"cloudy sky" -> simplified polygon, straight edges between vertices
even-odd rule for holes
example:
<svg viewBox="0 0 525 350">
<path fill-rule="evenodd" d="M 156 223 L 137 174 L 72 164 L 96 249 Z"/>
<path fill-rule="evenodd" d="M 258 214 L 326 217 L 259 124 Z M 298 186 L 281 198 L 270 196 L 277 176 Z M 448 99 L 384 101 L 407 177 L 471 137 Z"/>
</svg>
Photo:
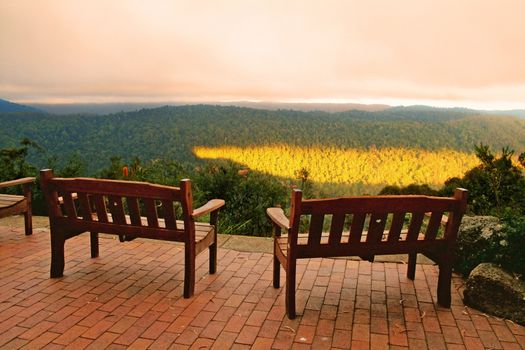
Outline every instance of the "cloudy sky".
<svg viewBox="0 0 525 350">
<path fill-rule="evenodd" d="M 277 101 L 348 102 L 369 103 L 451 105 L 485 108 L 525 108 L 525 1 L 521 0 L 297 0 L 148 0 L 0 0 L 0 98 L 21 102 L 185 102 L 250 100 L 255 101 Z"/>
</svg>

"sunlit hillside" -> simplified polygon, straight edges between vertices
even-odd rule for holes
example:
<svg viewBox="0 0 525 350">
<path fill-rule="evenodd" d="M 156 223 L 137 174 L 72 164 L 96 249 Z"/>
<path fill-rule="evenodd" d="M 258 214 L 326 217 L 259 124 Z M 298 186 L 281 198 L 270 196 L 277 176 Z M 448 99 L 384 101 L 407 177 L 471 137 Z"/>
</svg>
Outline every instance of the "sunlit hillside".
<svg viewBox="0 0 525 350">
<path fill-rule="evenodd" d="M 355 184 L 365 185 L 364 189 L 375 188 L 379 185 L 396 185 L 405 186 L 413 183 L 426 184 L 436 187 L 441 186 L 447 178 L 463 175 L 465 171 L 477 165 L 478 161 L 474 154 L 446 149 L 434 151 L 399 148 L 345 149 L 330 147 L 300 147 L 285 145 L 274 145 L 254 147 L 195 147 L 194 151 L 197 157 L 211 159 L 225 158 L 243 164 L 252 169 L 287 178 L 294 178 L 297 171 L 304 167 L 308 170 L 310 179 L 315 182 L 324 185 L 337 184 L 351 186 Z"/>
</svg>

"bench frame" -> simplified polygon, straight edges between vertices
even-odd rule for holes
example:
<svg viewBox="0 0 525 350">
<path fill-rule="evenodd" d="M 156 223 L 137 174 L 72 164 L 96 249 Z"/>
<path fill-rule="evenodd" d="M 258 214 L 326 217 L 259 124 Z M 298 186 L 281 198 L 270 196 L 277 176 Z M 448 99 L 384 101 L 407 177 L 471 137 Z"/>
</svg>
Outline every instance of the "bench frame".
<svg viewBox="0 0 525 350">
<path fill-rule="evenodd" d="M 27 177 L 10 181 L 2 182 L 0 184 L 0 188 L 4 188 L 22 185 L 24 194 L 22 195 L 10 195 L 0 194 L 0 202 L 5 202 L 5 205 L 0 205 L 0 218 L 23 213 L 24 215 L 25 231 L 25 235 L 32 235 L 32 211 L 31 207 L 32 203 L 32 186 L 35 180 L 35 177 Z"/>
<path fill-rule="evenodd" d="M 211 275 L 216 272 L 217 258 L 217 222 L 219 209 L 224 205 L 224 200 L 214 199 L 194 211 L 190 179 L 180 180 L 180 187 L 157 185 L 144 182 L 123 181 L 87 178 L 55 178 L 51 169 L 45 169 L 40 171 L 40 180 L 48 208 L 51 234 L 51 263 L 50 274 L 51 278 L 63 277 L 65 263 L 64 254 L 65 241 L 84 232 L 90 231 L 91 258 L 99 257 L 98 233 L 119 235 L 121 241 L 131 240 L 137 237 L 180 242 L 184 243 L 185 264 L 184 277 L 184 297 L 189 298 L 194 294 L 195 280 L 195 257 L 206 248 L 209 248 L 209 271 Z M 182 221 L 177 220 L 174 204 L 179 202 L 182 208 Z M 195 219 L 210 213 L 210 223 L 195 223 Z M 157 205 L 161 203 L 163 218 L 159 218 Z M 202 232 L 196 242 L 196 231 Z M 141 211 L 147 215 L 142 216 Z"/>
<path fill-rule="evenodd" d="M 312 199 L 302 200 L 302 192 L 294 188 L 292 196 L 289 220 L 281 208 L 268 208 L 267 213 L 273 224 L 274 246 L 273 287 L 280 288 L 280 264 L 286 272 L 285 306 L 288 317 L 293 320 L 296 315 L 295 295 L 296 285 L 296 260 L 303 258 L 317 258 L 357 256 L 373 262 L 374 255 L 397 254 L 408 254 L 408 266 L 407 277 L 413 280 L 415 276 L 417 254 L 421 252 L 439 265 L 439 273 L 437 291 L 438 304 L 450 308 L 451 298 L 451 281 L 454 252 L 458 230 L 467 205 L 467 189 L 455 189 L 454 197 L 406 196 L 380 196 L 346 197 L 327 199 Z M 307 235 L 298 234 L 302 215 L 310 215 L 310 222 Z M 342 240 L 345 221 L 348 214 L 352 214 L 352 222 L 347 234 L 347 241 Z M 333 215 L 329 234 L 323 234 L 324 215 Z M 422 232 L 422 224 L 425 216 L 430 216 L 427 227 Z M 385 230 L 389 213 L 392 219 L 389 231 Z M 441 226 L 444 230 L 443 237 L 438 237 L 438 231 Z M 405 224 L 406 214 L 410 214 L 410 224 Z M 281 230 L 286 230 L 287 237 L 281 235 Z M 402 232 L 404 225 L 409 227 Z M 443 214 L 448 212 L 448 218 Z"/>
</svg>

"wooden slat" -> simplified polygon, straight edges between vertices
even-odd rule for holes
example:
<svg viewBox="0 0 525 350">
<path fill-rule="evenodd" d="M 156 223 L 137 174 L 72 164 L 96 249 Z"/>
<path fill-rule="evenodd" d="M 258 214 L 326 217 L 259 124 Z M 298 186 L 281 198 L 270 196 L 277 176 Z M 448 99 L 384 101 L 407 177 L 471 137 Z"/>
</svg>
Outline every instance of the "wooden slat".
<svg viewBox="0 0 525 350">
<path fill-rule="evenodd" d="M 352 217 L 352 221 L 350 231 L 349 244 L 353 243 L 360 242 L 364 226 L 366 215 L 365 213 L 354 213 Z"/>
<path fill-rule="evenodd" d="M 144 226 L 139 229 L 135 226 L 124 224 L 118 224 L 114 222 L 109 222 L 105 223 L 94 221 L 88 221 L 81 219 L 70 219 L 67 217 L 60 217 L 55 220 L 66 230 L 71 231 L 82 232 L 89 231 L 116 235 L 164 240 L 170 241 L 185 242 L 185 235 L 184 231 L 178 230 L 171 230 L 164 228 L 156 228 Z"/>
<path fill-rule="evenodd" d="M 24 196 L 20 195 L 14 195 L 4 194 L 0 194 L 0 201 L 17 201 L 25 198 Z"/>
<path fill-rule="evenodd" d="M 449 211 L 457 210 L 458 202 L 452 198 L 421 196 L 409 196 L 378 196 L 356 197 L 349 197 L 329 199 L 310 199 L 302 201 L 302 214 L 324 213 L 325 214 L 348 213 L 360 213 L 362 214 L 376 212 L 385 212 L 390 213 L 402 211 L 409 212 L 414 212 Z"/>
<path fill-rule="evenodd" d="M 180 229 L 173 230 L 165 228 L 165 224 L 163 219 L 159 219 L 159 227 L 155 228 L 147 226 L 147 217 L 141 217 L 143 226 L 139 232 L 135 226 L 124 224 L 119 224 L 112 220 L 106 223 L 94 221 L 89 222 L 82 219 L 74 219 L 65 217 L 56 219 L 65 229 L 70 227 L 81 232 L 88 231 L 103 232 L 108 234 L 123 235 L 172 241 L 185 242 L 184 223 L 182 220 L 175 221 Z M 215 228 L 207 223 L 196 222 L 195 225 L 195 242 L 201 242 Z"/>
<path fill-rule="evenodd" d="M 146 211 L 146 215 L 148 223 L 148 226 L 153 227 L 159 227 L 158 224 L 158 218 L 156 208 L 155 199 L 145 198 L 143 200 L 145 207 Z"/>
<path fill-rule="evenodd" d="M 394 212 L 392 222 L 389 231 L 387 241 L 391 242 L 396 241 L 398 241 L 404 224 L 404 221 L 406 214 L 405 212 Z"/>
<path fill-rule="evenodd" d="M 312 245 L 316 246 L 320 244 L 321 236 L 323 227 L 324 219 L 324 215 L 320 214 L 312 214 L 311 218 L 308 236 L 308 245 Z"/>
<path fill-rule="evenodd" d="M 64 208 L 67 216 L 70 217 L 76 218 L 77 214 L 74 201 L 71 192 L 66 192 L 62 194 L 62 195 L 64 203 Z"/>
<path fill-rule="evenodd" d="M 382 239 L 382 237 L 386 223 L 386 218 L 387 220 L 388 213 L 372 213 L 369 224 L 368 232 L 366 242 L 380 242 Z"/>
<path fill-rule="evenodd" d="M 334 245 L 342 243 L 341 242 L 341 238 L 344 225 L 345 218 L 345 214 L 334 214 L 332 217 L 331 225 L 330 229 L 330 233 L 328 241 L 330 245 Z"/>
<path fill-rule="evenodd" d="M 425 240 L 433 240 L 436 238 L 439 228 L 440 227 L 443 215 L 443 212 L 432 212 L 431 215 L 425 234 Z"/>
<path fill-rule="evenodd" d="M 26 211 L 27 209 L 28 204 L 26 199 L 23 200 L 15 203 L 9 206 L 1 207 L 0 208 L 0 218 L 22 213 Z"/>
<path fill-rule="evenodd" d="M 31 184 L 35 182 L 35 177 L 25 177 L 27 178 L 22 178 L 8 181 L 2 182 L 0 182 L 0 188 L 2 188 L 20 185 L 25 184 Z"/>
<path fill-rule="evenodd" d="M 114 222 L 122 225 L 126 224 L 126 220 L 125 215 L 122 199 L 122 197 L 116 196 L 108 196 L 108 203 L 109 209 L 112 215 L 113 221 Z"/>
<path fill-rule="evenodd" d="M 59 189 L 66 192 L 84 192 L 92 194 L 98 194 L 111 195 L 119 197 L 135 196 L 141 198 L 180 200 L 180 188 L 175 187 L 151 184 L 142 182 L 124 181 L 86 178 L 75 178 L 71 179 L 59 178 L 54 178 L 49 181 L 49 186 L 54 189 Z"/>
<path fill-rule="evenodd" d="M 176 217 L 175 215 L 173 201 L 167 200 L 162 200 L 162 204 L 165 223 L 167 228 L 174 229 L 176 229 Z"/>
<path fill-rule="evenodd" d="M 91 199 L 92 198 L 95 205 L 95 209 L 97 216 L 99 222 L 107 223 L 108 221 L 107 210 L 104 198 L 102 195 L 91 195 Z"/>
<path fill-rule="evenodd" d="M 409 241 L 388 242 L 384 241 L 375 243 L 361 242 L 348 245 L 346 244 L 341 244 L 333 247 L 329 245 L 321 245 L 317 247 L 313 247 L 303 244 L 298 245 L 298 257 L 302 258 L 323 257 L 374 255 L 385 254 L 402 254 L 414 252 L 427 254 L 433 251 L 439 252 L 446 244 L 446 240 L 438 239 L 433 241 Z M 286 255 L 287 238 L 286 236 L 277 237 L 279 247 Z M 299 237 L 299 242 L 306 238 Z"/>
<path fill-rule="evenodd" d="M 5 195 L 1 194 L 0 197 L 0 208 L 2 208 L 12 206 L 20 202 L 25 200 L 25 198 L 24 196 L 12 195 Z"/>
<path fill-rule="evenodd" d="M 137 226 L 141 226 L 141 218 L 139 205 L 137 197 L 126 197 L 126 204 L 127 202 L 130 217 L 130 221 L 132 225 Z"/>
<path fill-rule="evenodd" d="M 90 222 L 93 218 L 92 219 L 92 214 L 90 202 L 87 194 L 85 193 L 77 193 L 78 198 L 80 203 L 80 207 L 81 215 L 84 220 L 89 220 Z"/>
<path fill-rule="evenodd" d="M 425 212 L 413 212 L 406 239 L 408 241 L 413 241 L 417 240 L 419 235 L 425 214 Z"/>
</svg>

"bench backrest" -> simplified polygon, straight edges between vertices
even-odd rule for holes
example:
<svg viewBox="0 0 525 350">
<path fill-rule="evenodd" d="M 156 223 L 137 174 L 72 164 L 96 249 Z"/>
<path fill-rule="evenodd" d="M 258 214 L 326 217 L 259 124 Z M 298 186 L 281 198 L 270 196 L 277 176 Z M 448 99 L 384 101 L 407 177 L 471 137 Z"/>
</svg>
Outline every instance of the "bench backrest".
<svg viewBox="0 0 525 350">
<path fill-rule="evenodd" d="M 61 229 L 65 232 L 76 231 L 88 231 L 124 235 L 128 234 L 148 238 L 152 238 L 176 241 L 185 241 L 194 242 L 195 230 L 195 224 L 191 214 L 193 210 L 191 183 L 188 179 L 181 180 L 180 187 L 157 185 L 143 182 L 123 181 L 88 178 L 55 178 L 51 170 L 47 169 L 40 172 L 41 186 L 45 195 L 52 229 Z M 177 223 L 178 215 L 182 222 Z"/>
<path fill-rule="evenodd" d="M 423 250 L 435 246 L 438 241 L 444 244 L 455 241 L 462 217 L 466 210 L 467 198 L 467 190 L 457 188 L 453 197 L 435 197 L 416 195 L 347 197 L 327 199 L 310 199 L 302 200 L 301 190 L 293 190 L 290 217 L 290 227 L 288 240 L 290 253 L 298 257 L 312 257 L 404 253 Z M 308 234 L 301 236 L 300 231 Z"/>
</svg>

